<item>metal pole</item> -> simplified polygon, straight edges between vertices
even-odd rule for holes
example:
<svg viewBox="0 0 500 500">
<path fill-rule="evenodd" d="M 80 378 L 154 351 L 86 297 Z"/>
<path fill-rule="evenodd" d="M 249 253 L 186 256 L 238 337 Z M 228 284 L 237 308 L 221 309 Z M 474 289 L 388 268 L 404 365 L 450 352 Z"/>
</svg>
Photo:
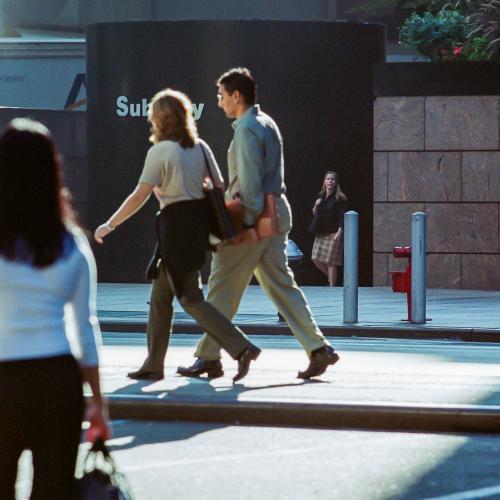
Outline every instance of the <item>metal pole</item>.
<svg viewBox="0 0 500 500">
<path fill-rule="evenodd" d="M 344 216 L 344 270 L 343 293 L 343 319 L 344 323 L 358 323 L 358 213 L 354 211 L 348 211 Z"/>
<path fill-rule="evenodd" d="M 411 321 L 414 323 L 424 324 L 426 320 L 426 215 L 422 212 L 417 212 L 412 215 L 412 254 L 411 258 L 412 270 L 411 302 L 412 306 Z"/>
</svg>

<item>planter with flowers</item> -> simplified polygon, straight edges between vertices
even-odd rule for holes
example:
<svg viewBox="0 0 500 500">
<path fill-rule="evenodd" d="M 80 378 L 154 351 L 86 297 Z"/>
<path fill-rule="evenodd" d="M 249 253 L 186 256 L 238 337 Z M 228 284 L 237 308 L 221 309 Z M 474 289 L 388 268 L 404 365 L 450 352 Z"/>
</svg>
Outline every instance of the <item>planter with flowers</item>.
<svg viewBox="0 0 500 500">
<path fill-rule="evenodd" d="M 478 31 L 473 17 L 456 10 L 444 9 L 435 14 L 429 10 L 421 15 L 414 13 L 404 22 L 400 29 L 399 36 L 401 45 L 414 48 L 433 62 L 455 62 L 469 60 L 474 61 L 487 60 L 489 56 L 489 48 L 490 42 L 486 34 Z"/>
<path fill-rule="evenodd" d="M 498 95 L 500 86 L 500 0 L 464 0 L 460 0 L 455 5 L 446 4 L 439 10 L 428 10 L 422 13 L 413 12 L 400 27 L 399 34 L 400 44 L 415 49 L 430 62 L 379 64 L 375 69 L 375 95 Z"/>
</svg>

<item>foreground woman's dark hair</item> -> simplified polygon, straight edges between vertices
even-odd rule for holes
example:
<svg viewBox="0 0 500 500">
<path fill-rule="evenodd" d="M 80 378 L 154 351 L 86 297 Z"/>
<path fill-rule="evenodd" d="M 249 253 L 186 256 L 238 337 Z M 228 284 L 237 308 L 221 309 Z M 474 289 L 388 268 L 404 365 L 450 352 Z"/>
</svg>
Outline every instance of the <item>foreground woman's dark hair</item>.
<svg viewBox="0 0 500 500">
<path fill-rule="evenodd" d="M 45 267 L 53 263 L 62 253 L 65 228 L 63 220 L 64 204 L 70 203 L 62 197 L 60 163 L 54 142 L 48 129 L 40 123 L 26 118 L 17 118 L 10 122 L 0 134 L 0 254 L 9 260 L 25 260 L 37 267 Z"/>
</svg>

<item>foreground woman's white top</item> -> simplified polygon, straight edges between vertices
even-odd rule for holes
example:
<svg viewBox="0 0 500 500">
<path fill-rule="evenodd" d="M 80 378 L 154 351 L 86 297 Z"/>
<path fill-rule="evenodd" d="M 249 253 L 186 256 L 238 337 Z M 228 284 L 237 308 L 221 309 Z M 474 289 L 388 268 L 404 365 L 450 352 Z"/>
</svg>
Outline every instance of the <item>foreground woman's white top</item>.
<svg viewBox="0 0 500 500">
<path fill-rule="evenodd" d="M 65 240 L 64 254 L 51 265 L 43 268 L 37 268 L 28 263 L 19 261 L 9 261 L 0 255 L 0 361 L 8 361 L 56 356 L 71 353 L 68 336 L 75 338 L 74 346 L 77 350 L 73 353 L 85 367 L 98 365 L 97 344 L 101 344 L 101 335 L 96 314 L 96 270 L 95 261 L 89 245 L 81 230 L 73 228 Z"/>
</svg>

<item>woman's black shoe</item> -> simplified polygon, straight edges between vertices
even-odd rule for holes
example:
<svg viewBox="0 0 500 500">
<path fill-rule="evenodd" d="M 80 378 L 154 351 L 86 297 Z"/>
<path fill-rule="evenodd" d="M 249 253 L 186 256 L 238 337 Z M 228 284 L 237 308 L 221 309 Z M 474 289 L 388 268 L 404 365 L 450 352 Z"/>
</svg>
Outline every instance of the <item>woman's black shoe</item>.
<svg viewBox="0 0 500 500">
<path fill-rule="evenodd" d="M 246 376 L 249 370 L 250 362 L 257 359 L 261 351 L 260 349 L 255 346 L 251 345 L 244 350 L 240 355 L 238 359 L 238 370 L 237 374 L 233 378 L 233 383 L 234 383 Z"/>
<path fill-rule="evenodd" d="M 158 373 L 145 370 L 141 369 L 128 373 L 127 376 L 128 377 L 132 379 L 143 380 L 160 380 L 164 379 L 164 375 L 162 373 Z"/>
<path fill-rule="evenodd" d="M 188 377 L 198 377 L 206 372 L 208 378 L 215 378 L 222 377 L 224 374 L 222 364 L 220 360 L 205 360 L 201 358 L 197 358 L 195 362 L 191 366 L 187 367 L 178 367 L 176 372 L 180 375 Z"/>
</svg>

